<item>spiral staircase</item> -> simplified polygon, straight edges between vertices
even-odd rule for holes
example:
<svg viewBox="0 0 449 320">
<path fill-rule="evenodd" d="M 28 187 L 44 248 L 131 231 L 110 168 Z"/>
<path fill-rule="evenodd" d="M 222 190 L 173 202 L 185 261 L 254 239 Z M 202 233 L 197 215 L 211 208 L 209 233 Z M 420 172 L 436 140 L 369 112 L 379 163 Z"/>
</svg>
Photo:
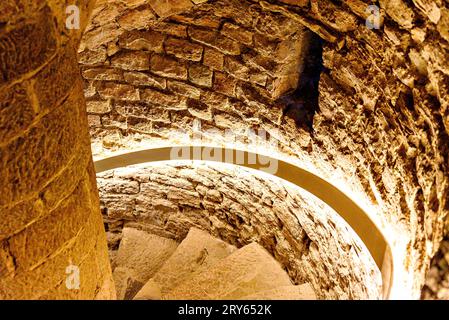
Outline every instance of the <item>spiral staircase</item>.
<svg viewBox="0 0 449 320">
<path fill-rule="evenodd" d="M 115 281 L 118 299 L 151 300 L 312 300 L 317 299 L 311 284 L 294 285 L 285 271 L 277 261 L 262 247 L 256 243 L 251 243 L 238 249 L 196 228 L 191 228 L 185 239 L 179 244 L 175 241 L 137 229 L 125 227 L 123 231 L 123 237 L 113 264 Z"/>
</svg>

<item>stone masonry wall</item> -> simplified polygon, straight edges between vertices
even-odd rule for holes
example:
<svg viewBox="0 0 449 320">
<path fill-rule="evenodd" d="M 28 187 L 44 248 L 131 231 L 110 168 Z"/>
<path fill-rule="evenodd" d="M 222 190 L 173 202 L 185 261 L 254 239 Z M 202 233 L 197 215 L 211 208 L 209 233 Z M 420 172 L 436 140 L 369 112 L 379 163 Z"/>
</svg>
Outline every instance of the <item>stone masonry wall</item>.
<svg viewBox="0 0 449 320">
<path fill-rule="evenodd" d="M 81 30 L 68 31 L 65 27 L 65 15 L 66 1 L 53 1 L 1 0 L 0 6 L 0 217 L 0 299 L 76 299 L 113 298 L 114 294 L 105 236 L 99 208 L 99 202 L 91 154 L 86 109 L 76 51 L 81 35 Z M 80 288 L 72 290 L 66 287 L 67 269 L 71 265 L 78 266 L 80 274 Z M 87 21 L 87 15 L 92 8 L 91 1 L 74 1 L 83 11 L 82 21 Z"/>
<path fill-rule="evenodd" d="M 171 163 L 173 164 L 127 167 L 98 174 L 98 179 L 103 215 L 107 225 L 110 253 L 113 262 L 120 242 L 123 226 L 139 228 L 151 233 L 180 241 L 185 237 L 190 227 L 198 227 L 238 247 L 256 241 L 266 248 L 285 268 L 295 283 L 311 282 L 320 298 L 335 299 L 376 299 L 380 297 L 380 272 L 363 244 L 332 209 L 300 188 L 286 184 L 277 178 L 259 175 L 255 172 L 236 167 L 206 164 Z"/>
<path fill-rule="evenodd" d="M 344 186 L 362 203 L 374 208 L 378 222 L 387 230 L 391 242 L 401 253 L 403 282 L 401 286 L 413 297 L 419 297 L 431 257 L 438 250 L 448 209 L 448 151 L 449 113 L 448 109 L 449 1 L 401 0 L 372 2 L 359 0 L 326 1 L 322 0 L 243 1 L 223 0 L 197 1 L 179 0 L 167 2 L 157 0 L 150 2 L 136 0 L 127 2 L 112 1 L 106 6 L 100 1 L 80 48 L 80 62 L 83 72 L 94 153 L 98 155 L 157 143 L 157 139 L 173 139 L 170 133 L 179 128 L 190 130 L 194 119 L 201 119 L 204 128 L 232 129 L 265 128 L 278 140 L 282 153 L 306 162 L 321 175 Z M 380 6 L 381 24 L 379 29 L 370 30 L 365 26 L 370 3 Z M 322 59 L 324 67 L 314 67 L 311 75 L 306 67 Z M 314 82 L 318 76 L 319 86 Z"/>
</svg>

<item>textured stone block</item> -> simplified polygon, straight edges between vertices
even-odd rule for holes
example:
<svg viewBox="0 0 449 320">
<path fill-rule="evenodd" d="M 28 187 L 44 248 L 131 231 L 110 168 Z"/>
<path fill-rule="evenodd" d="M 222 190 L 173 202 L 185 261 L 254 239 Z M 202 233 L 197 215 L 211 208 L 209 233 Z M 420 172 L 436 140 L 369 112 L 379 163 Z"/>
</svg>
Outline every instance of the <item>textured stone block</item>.
<svg viewBox="0 0 449 320">
<path fill-rule="evenodd" d="M 219 72 L 215 72 L 214 77 L 213 90 L 224 94 L 230 96 L 235 96 L 236 92 L 235 93 L 237 82 L 237 80 L 229 76 L 224 73 Z"/>
<path fill-rule="evenodd" d="M 22 85 L 15 85 L 7 89 L 3 89 L 0 93 L 0 123 L 2 124 L 0 127 L 0 144 L 12 138 L 26 129 L 32 122 L 37 112 L 34 110 L 27 92 Z"/>
<path fill-rule="evenodd" d="M 213 29 L 217 30 L 220 25 L 220 18 L 213 15 L 207 15 L 191 11 L 183 14 L 176 15 L 170 17 L 170 20 L 180 24 L 195 26 L 200 27 L 204 27 L 208 29 Z"/>
<path fill-rule="evenodd" d="M 154 120 L 154 121 L 170 123 L 169 112 L 165 108 L 161 107 L 157 107 L 153 105 L 149 105 L 142 103 L 137 104 L 124 104 L 116 105 L 115 108 L 118 113 L 126 117 L 132 116 L 141 118 L 146 119 Z M 134 179 L 142 180 L 141 177 L 137 177 L 133 176 Z"/>
<path fill-rule="evenodd" d="M 232 57 L 226 57 L 225 60 L 224 70 L 231 75 L 236 78 L 244 81 L 248 81 L 250 77 L 252 72 L 251 72 L 250 68 L 249 68 L 236 59 Z"/>
<path fill-rule="evenodd" d="M 175 288 L 165 297 L 168 299 L 204 299 L 205 295 L 208 299 L 237 299 L 242 298 L 247 295 L 261 291 L 273 289 L 277 287 L 291 285 L 291 282 L 288 276 L 277 261 L 263 248 L 255 242 L 236 251 L 218 263 L 203 271 L 195 275 Z"/>
<path fill-rule="evenodd" d="M 97 50 L 101 46 L 107 44 L 107 43 L 115 40 L 122 32 L 115 23 L 111 23 L 104 25 L 102 25 L 94 29 L 87 31 L 82 39 L 86 39 L 82 43 L 82 47 L 92 50 Z"/>
<path fill-rule="evenodd" d="M 214 31 L 193 27 L 189 27 L 188 32 L 189 36 L 194 40 L 198 42 L 212 47 L 225 54 L 232 55 L 239 55 L 241 52 L 240 44 L 233 40 L 221 35 Z"/>
<path fill-rule="evenodd" d="M 182 82 L 169 80 L 168 83 L 168 88 L 169 90 L 178 94 L 182 96 L 188 97 L 196 99 L 199 99 L 201 95 L 201 90 L 191 85 Z"/>
<path fill-rule="evenodd" d="M 0 278 L 0 299 L 38 299 L 55 288 L 67 278 L 66 268 L 70 265 L 81 266 L 82 262 L 94 249 L 99 238 L 98 235 L 102 227 L 100 214 L 97 215 L 90 215 L 85 226 L 77 237 L 73 239 L 73 243 L 63 248 L 58 254 L 50 256 L 41 264 L 32 270 L 18 270 L 14 277 L 7 277 Z M 99 264 L 108 264 L 107 260 L 98 260 Z M 85 270 L 85 272 L 96 274 L 96 270 Z M 24 251 L 20 254 L 26 254 Z"/>
<path fill-rule="evenodd" d="M 106 194 L 137 194 L 139 191 L 139 183 L 136 181 L 121 179 L 105 179 L 97 178 L 97 183 L 99 191 Z"/>
<path fill-rule="evenodd" d="M 124 76 L 125 81 L 133 85 L 146 86 L 154 87 L 158 89 L 165 89 L 166 87 L 166 80 L 163 78 L 156 77 L 146 73 L 138 72 L 126 72 L 125 71 Z"/>
<path fill-rule="evenodd" d="M 169 22 L 159 21 L 159 22 L 155 24 L 152 26 L 152 30 L 160 32 L 162 32 L 169 35 L 178 37 L 183 38 L 187 37 L 187 26 Z"/>
<path fill-rule="evenodd" d="M 144 50 L 158 52 L 163 52 L 163 44 L 165 37 L 163 34 L 157 32 L 147 31 L 132 31 L 122 34 L 119 38 L 119 43 L 120 47 L 127 49 L 134 50 Z"/>
<path fill-rule="evenodd" d="M 178 58 L 195 61 L 200 61 L 202 58 L 203 47 L 201 45 L 195 44 L 183 39 L 170 38 L 165 41 L 165 47 L 166 53 L 174 55 Z"/>
<path fill-rule="evenodd" d="M 76 60 L 76 53 L 73 48 L 67 47 L 63 54 L 59 55 L 53 60 L 35 76 L 34 87 L 35 93 L 37 97 L 41 111 L 52 110 L 66 97 L 73 88 L 78 78 L 79 80 L 79 69 Z"/>
<path fill-rule="evenodd" d="M 413 26 L 415 18 L 415 14 L 413 10 L 406 1 L 402 0 L 380 0 L 379 3 L 382 9 L 384 9 L 389 16 L 402 27 L 410 30 Z"/>
<path fill-rule="evenodd" d="M 207 87 L 212 87 L 213 77 L 213 73 L 208 67 L 201 65 L 191 65 L 189 69 L 189 81 L 197 85 Z"/>
<path fill-rule="evenodd" d="M 79 63 L 83 65 L 88 65 L 93 66 L 100 65 L 104 64 L 107 58 L 107 56 L 106 49 L 105 49 L 101 47 L 94 51 L 90 50 L 85 50 L 80 53 L 79 52 L 78 59 Z"/>
<path fill-rule="evenodd" d="M 149 54 L 145 52 L 138 51 L 136 52 L 122 52 L 118 53 L 112 57 L 111 62 L 111 66 L 119 68 L 126 70 L 137 70 L 135 71 L 143 70 L 148 70 L 150 65 L 149 60 L 150 59 Z"/>
<path fill-rule="evenodd" d="M 123 76 L 121 71 L 116 69 L 108 68 L 90 68 L 92 69 L 87 69 L 82 71 L 82 76 L 86 79 L 93 80 L 114 81 L 119 81 L 123 79 Z"/>
<path fill-rule="evenodd" d="M 139 90 L 130 85 L 116 83 L 110 82 L 105 82 L 98 85 L 97 90 L 100 95 L 103 99 L 111 99 L 133 101 L 139 100 Z"/>
<path fill-rule="evenodd" d="M 150 4 L 153 9 L 157 14 L 159 17 L 164 18 L 187 10 L 193 6 L 192 2 L 189 0 L 155 0 L 150 3 Z"/>
<path fill-rule="evenodd" d="M 0 174 L 3 182 L 0 186 L 0 191 L 3 196 L 0 199 L 0 206 L 21 199 L 31 193 L 38 191 L 54 177 L 57 172 L 64 168 L 80 144 L 86 141 L 82 139 L 87 133 L 81 124 L 87 125 L 81 115 L 85 110 L 84 99 L 75 92 L 67 99 L 63 105 L 57 108 L 43 118 L 25 134 L 19 138 L 0 148 Z M 77 122 L 79 126 L 72 125 Z"/>
<path fill-rule="evenodd" d="M 187 68 L 185 64 L 180 61 L 159 55 L 153 55 L 151 58 L 151 71 L 156 74 L 165 77 L 178 79 L 183 80 L 187 80 Z"/>
<path fill-rule="evenodd" d="M 213 237 L 206 232 L 196 228 L 191 228 L 187 236 L 149 282 L 146 284 L 136 296 L 136 299 L 144 299 L 148 294 L 149 289 L 155 285 L 159 287 L 162 297 L 178 285 L 189 278 L 203 270 L 205 270 L 234 252 L 236 248 L 220 240 Z"/>
<path fill-rule="evenodd" d="M 154 235 L 132 228 L 123 228 L 123 237 L 117 254 L 116 261 L 117 264 L 125 275 L 125 280 L 116 274 L 121 270 L 114 271 L 114 276 L 116 280 L 117 291 L 119 299 L 131 299 L 138 291 L 160 268 L 164 263 L 173 253 L 178 245 L 175 241 Z"/>
<path fill-rule="evenodd" d="M 100 114 L 104 114 L 109 112 L 112 110 L 111 106 L 111 102 L 108 100 L 91 100 L 93 101 L 88 101 L 86 102 L 87 106 L 87 112 L 89 113 Z"/>
<path fill-rule="evenodd" d="M 211 68 L 219 71 L 223 71 L 224 63 L 224 55 L 221 53 L 213 49 L 209 48 L 205 48 L 204 52 L 203 63 L 205 65 Z"/>
<path fill-rule="evenodd" d="M 101 117 L 97 115 L 88 115 L 87 118 L 89 127 L 94 128 L 98 127 L 102 127 Z"/>
<path fill-rule="evenodd" d="M 173 107 L 178 105 L 181 103 L 179 99 L 176 95 L 163 93 L 155 90 L 149 89 L 142 89 L 141 92 L 142 101 L 145 101 L 156 105 L 160 105 L 169 107 Z"/>
<path fill-rule="evenodd" d="M 140 29 L 148 27 L 155 18 L 155 17 L 151 10 L 147 8 L 138 9 L 126 12 L 125 14 L 119 17 L 118 22 L 121 27 L 127 30 Z"/>
<path fill-rule="evenodd" d="M 15 259 L 17 269 L 26 270 L 30 268 L 34 265 L 43 262 L 52 253 L 62 246 L 76 235 L 85 224 L 90 213 L 90 203 L 84 182 L 81 182 L 72 195 L 72 196 L 62 202 L 59 207 L 42 220 L 36 222 L 20 233 L 11 238 L 10 242 L 10 249 Z"/>
<path fill-rule="evenodd" d="M 352 31 L 356 29 L 357 25 L 357 20 L 356 16 L 351 13 L 341 9 L 340 7 L 336 5 L 331 2 L 324 0 L 311 0 L 311 10 L 314 15 L 321 21 L 328 26 L 338 31 L 345 32 Z"/>
<path fill-rule="evenodd" d="M 31 198 L 18 203 L 15 205 L 1 208 L 2 214 L 5 218 L 4 223 L 0 225 L 0 239 L 3 239 L 20 230 L 35 220 L 43 217 L 56 207 L 60 200 L 70 196 L 80 180 L 84 177 L 82 173 L 85 172 L 90 156 L 90 145 L 88 145 L 89 137 L 85 135 L 85 141 L 86 145 L 79 149 L 77 155 L 62 172 L 43 189 L 40 192 L 39 196 L 35 196 Z"/>
<path fill-rule="evenodd" d="M 35 69 L 45 63 L 55 54 L 57 45 L 55 35 L 55 31 L 53 25 L 53 21 L 50 10 L 47 8 L 38 15 L 37 20 L 23 26 L 13 29 L 9 32 L 0 36 L 0 48 L 2 48 L 2 53 L 0 56 L 0 85 L 13 80 Z"/>
<path fill-rule="evenodd" d="M 441 11 L 441 16 L 439 21 L 437 25 L 437 29 L 441 36 L 442 37 L 448 42 L 449 42 L 449 9 L 447 9 L 443 8 Z"/>
<path fill-rule="evenodd" d="M 248 46 L 251 46 L 253 42 L 253 34 L 252 32 L 241 27 L 230 23 L 225 23 L 222 28 L 221 33 L 226 36 L 232 39 Z"/>
</svg>

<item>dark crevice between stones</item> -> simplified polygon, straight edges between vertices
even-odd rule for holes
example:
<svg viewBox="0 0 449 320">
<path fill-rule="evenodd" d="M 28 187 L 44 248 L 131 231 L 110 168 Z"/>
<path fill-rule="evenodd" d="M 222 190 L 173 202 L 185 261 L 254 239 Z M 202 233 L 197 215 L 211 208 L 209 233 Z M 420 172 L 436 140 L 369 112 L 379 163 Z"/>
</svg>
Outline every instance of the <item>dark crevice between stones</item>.
<svg viewBox="0 0 449 320">
<path fill-rule="evenodd" d="M 296 126 L 311 132 L 313 131 L 313 118 L 319 107 L 319 83 L 321 75 L 324 69 L 322 56 L 323 50 L 323 40 L 315 34 L 312 34 L 310 40 L 308 54 L 304 57 L 303 67 L 304 69 L 301 75 L 297 89 L 293 92 L 285 97 L 281 98 L 283 104 L 285 104 L 284 117 L 286 117 L 294 120 Z"/>
</svg>

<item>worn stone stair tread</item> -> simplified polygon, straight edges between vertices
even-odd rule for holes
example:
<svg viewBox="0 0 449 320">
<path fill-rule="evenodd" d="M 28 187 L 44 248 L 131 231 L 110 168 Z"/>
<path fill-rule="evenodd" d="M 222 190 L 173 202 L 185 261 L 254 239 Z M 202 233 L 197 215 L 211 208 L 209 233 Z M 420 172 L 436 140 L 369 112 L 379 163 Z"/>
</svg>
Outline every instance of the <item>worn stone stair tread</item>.
<svg viewBox="0 0 449 320">
<path fill-rule="evenodd" d="M 216 264 L 190 278 L 172 290 L 164 299 L 171 300 L 180 300 L 184 299 L 201 300 L 214 300 L 237 299 L 262 291 L 273 289 L 280 286 L 285 286 L 292 285 L 289 277 L 278 262 L 262 247 L 255 242 L 241 248 Z"/>
<path fill-rule="evenodd" d="M 176 241 L 145 232 L 134 228 L 125 227 L 123 230 L 123 237 L 120 244 L 115 261 L 116 265 L 113 274 L 116 286 L 118 299 L 131 299 L 140 289 L 161 267 L 164 263 L 175 251 L 178 245 Z"/>
<path fill-rule="evenodd" d="M 187 236 L 180 244 L 176 250 L 155 275 L 145 285 L 138 293 L 134 299 L 145 299 L 152 300 L 159 299 L 166 294 L 175 287 L 204 269 L 208 268 L 237 250 L 237 248 L 224 242 L 197 228 L 191 228 Z"/>
<path fill-rule="evenodd" d="M 317 300 L 315 293 L 312 287 L 309 283 L 304 283 L 306 284 L 297 285 L 283 286 L 272 289 L 259 292 L 241 298 L 241 300 Z"/>
</svg>

